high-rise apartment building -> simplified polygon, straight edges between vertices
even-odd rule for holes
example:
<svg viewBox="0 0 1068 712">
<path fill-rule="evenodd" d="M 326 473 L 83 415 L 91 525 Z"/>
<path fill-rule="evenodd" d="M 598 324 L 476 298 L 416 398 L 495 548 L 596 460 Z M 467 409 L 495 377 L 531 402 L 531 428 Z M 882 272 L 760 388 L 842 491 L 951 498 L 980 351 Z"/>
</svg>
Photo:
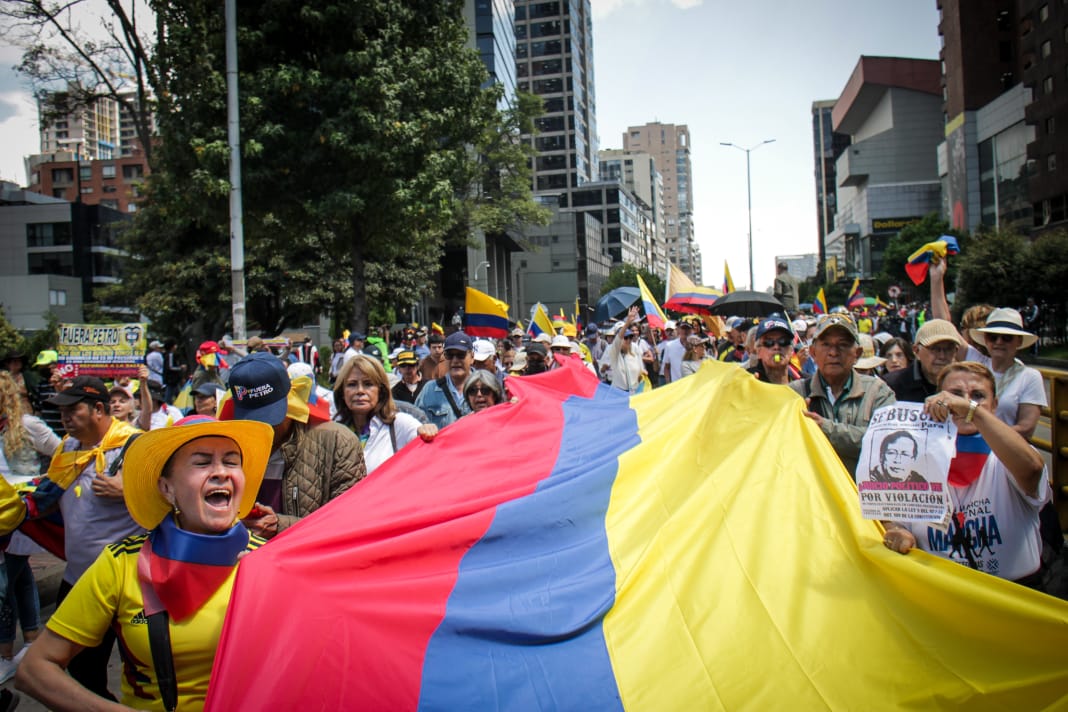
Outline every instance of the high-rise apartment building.
<svg viewBox="0 0 1068 712">
<path fill-rule="evenodd" d="M 90 160 L 111 159 L 139 154 L 141 150 L 133 115 L 123 103 L 113 98 L 101 97 L 90 105 L 48 122 L 40 121 L 40 152 L 44 154 L 68 152 L 81 159 Z M 125 98 L 134 100 L 134 92 L 128 92 Z"/>
<path fill-rule="evenodd" d="M 1027 148 L 1027 158 L 1031 165 L 1028 190 L 1032 213 L 1032 223 L 1035 230 L 1063 227 L 1068 220 L 1068 143 L 1065 138 L 1068 127 L 1068 112 L 1065 107 L 1068 95 L 1068 9 L 1064 3 L 1047 0 L 1018 0 L 1019 44 L 1022 82 L 1032 95 L 1025 109 L 1025 121 L 1035 132 Z"/>
<path fill-rule="evenodd" d="M 601 179 L 606 182 L 617 181 L 623 184 L 630 192 L 639 205 L 639 219 L 649 224 L 641 231 L 646 237 L 640 266 L 658 274 L 666 274 L 667 260 L 667 249 L 660 226 L 663 219 L 663 182 L 652 154 L 614 149 L 604 149 L 599 152 L 599 167 Z"/>
<path fill-rule="evenodd" d="M 834 230 L 837 193 L 835 163 L 841 154 L 849 144 L 850 137 L 834 132 L 832 114 L 835 103 L 834 99 L 812 102 L 812 119 L 817 205 L 819 272 L 824 273 L 826 261 L 825 242 L 826 236 Z M 827 278 L 831 281 L 837 278 L 837 274 L 829 274 Z"/>
<path fill-rule="evenodd" d="M 702 283 L 700 252 L 694 239 L 692 170 L 690 152 L 690 134 L 687 126 L 654 122 L 639 126 L 631 126 L 623 136 L 623 148 L 627 151 L 648 153 L 654 157 L 657 169 L 662 176 L 663 188 L 663 222 L 657 222 L 667 248 L 668 259 L 685 272 L 698 284 Z"/>
<path fill-rule="evenodd" d="M 537 121 L 538 135 L 533 139 L 537 154 L 534 163 L 533 187 L 536 195 L 555 196 L 598 179 L 592 28 L 590 0 L 515 0 L 516 74 L 519 89 L 540 96 L 544 103 L 544 113 Z"/>
</svg>

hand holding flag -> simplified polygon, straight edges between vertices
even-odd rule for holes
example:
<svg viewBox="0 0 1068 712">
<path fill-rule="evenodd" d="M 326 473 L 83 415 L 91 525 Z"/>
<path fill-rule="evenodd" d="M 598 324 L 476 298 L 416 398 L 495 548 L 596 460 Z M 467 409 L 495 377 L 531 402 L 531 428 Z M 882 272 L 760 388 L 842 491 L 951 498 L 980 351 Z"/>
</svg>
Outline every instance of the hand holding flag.
<svg viewBox="0 0 1068 712">
<path fill-rule="evenodd" d="M 948 235 L 942 235 L 938 240 L 924 244 L 910 255 L 904 269 L 917 287 L 926 280 L 930 265 L 938 263 L 948 255 L 955 255 L 959 253 L 959 246 L 955 237 Z"/>
</svg>

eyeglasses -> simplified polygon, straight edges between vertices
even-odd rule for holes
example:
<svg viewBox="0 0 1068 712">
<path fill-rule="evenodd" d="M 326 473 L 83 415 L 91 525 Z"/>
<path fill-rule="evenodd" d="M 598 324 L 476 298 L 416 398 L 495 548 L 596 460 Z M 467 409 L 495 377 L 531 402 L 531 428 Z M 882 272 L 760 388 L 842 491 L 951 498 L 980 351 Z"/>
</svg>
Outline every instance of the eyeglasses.
<svg viewBox="0 0 1068 712">
<path fill-rule="evenodd" d="M 955 344 L 942 344 L 944 345 L 926 346 L 921 346 L 925 349 L 937 355 L 950 356 L 957 352 L 958 348 Z"/>
<path fill-rule="evenodd" d="M 762 340 L 761 345 L 766 348 L 772 348 L 777 345 L 781 348 L 785 349 L 791 346 L 793 340 L 787 337 L 783 337 L 778 339 L 768 339 Z"/>
<path fill-rule="evenodd" d="M 462 360 L 466 358 L 468 352 L 453 351 L 449 351 L 445 353 L 445 358 L 451 360 Z"/>
<path fill-rule="evenodd" d="M 479 385 L 475 385 L 468 389 L 467 394 L 470 395 L 476 394 L 479 395 L 490 395 L 494 393 L 491 388 Z"/>
<path fill-rule="evenodd" d="M 987 342 L 994 342 L 1003 341 L 1010 344 L 1016 337 L 1016 335 L 1012 334 L 985 332 L 984 337 Z"/>
</svg>

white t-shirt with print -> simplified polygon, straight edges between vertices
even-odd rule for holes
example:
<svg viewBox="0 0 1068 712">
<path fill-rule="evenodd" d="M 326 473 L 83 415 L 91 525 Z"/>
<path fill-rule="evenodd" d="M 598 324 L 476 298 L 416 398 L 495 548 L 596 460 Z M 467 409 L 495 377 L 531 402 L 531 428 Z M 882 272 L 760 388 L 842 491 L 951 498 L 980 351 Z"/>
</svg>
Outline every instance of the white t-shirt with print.
<svg viewBox="0 0 1068 712">
<path fill-rule="evenodd" d="M 1042 544 L 1039 527 L 1039 510 L 1050 499 L 1051 493 L 1047 469 L 1043 469 L 1037 497 L 1031 497 L 1022 492 L 1015 479 L 992 452 L 977 479 L 966 487 L 949 486 L 950 499 L 955 511 L 963 512 L 966 541 L 980 570 L 1010 580 L 1020 579 L 1039 570 Z M 969 566 L 967 554 L 961 547 L 955 550 L 952 543 L 955 521 L 947 533 L 926 522 L 901 523 L 914 534 L 918 548 Z"/>
<path fill-rule="evenodd" d="M 1011 426 L 1017 423 L 1018 409 L 1021 404 L 1031 404 L 1045 408 L 1048 404 L 1046 393 L 1041 373 L 1035 369 L 1028 367 L 1017 359 L 1004 374 L 993 371 L 991 359 L 969 345 L 967 353 L 967 360 L 981 363 L 994 372 L 998 405 L 995 413 L 999 420 Z"/>
</svg>

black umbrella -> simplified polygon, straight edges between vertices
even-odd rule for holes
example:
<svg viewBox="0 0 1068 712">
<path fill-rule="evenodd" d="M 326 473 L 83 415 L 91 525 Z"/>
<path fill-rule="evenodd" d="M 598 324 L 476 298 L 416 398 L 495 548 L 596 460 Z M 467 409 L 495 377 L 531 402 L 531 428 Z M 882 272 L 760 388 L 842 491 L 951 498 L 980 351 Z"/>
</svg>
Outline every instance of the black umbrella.
<svg viewBox="0 0 1068 712">
<path fill-rule="evenodd" d="M 598 300 L 594 314 L 594 321 L 600 323 L 619 316 L 624 313 L 642 297 L 638 287 L 620 287 L 610 291 Z"/>
<path fill-rule="evenodd" d="M 750 318 L 762 317 L 777 312 L 785 315 L 785 309 L 781 302 L 771 295 L 763 292 L 744 290 L 727 293 L 717 299 L 709 309 L 711 315 L 728 316 L 738 316 Z"/>
</svg>

